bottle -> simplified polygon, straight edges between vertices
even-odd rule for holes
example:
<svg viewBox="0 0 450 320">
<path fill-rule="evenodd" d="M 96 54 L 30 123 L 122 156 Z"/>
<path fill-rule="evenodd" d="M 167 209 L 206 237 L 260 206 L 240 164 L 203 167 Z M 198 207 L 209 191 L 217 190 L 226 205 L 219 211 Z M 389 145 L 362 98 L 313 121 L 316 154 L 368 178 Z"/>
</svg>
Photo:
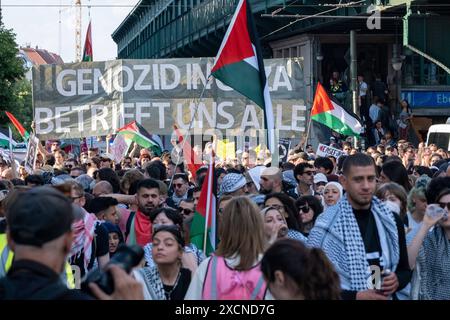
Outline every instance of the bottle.
<svg viewBox="0 0 450 320">
<path fill-rule="evenodd" d="M 426 213 L 430 218 L 435 219 L 440 217 L 442 218 L 447 217 L 447 213 L 445 209 L 441 208 L 438 204 L 429 204 L 426 209 Z"/>
</svg>

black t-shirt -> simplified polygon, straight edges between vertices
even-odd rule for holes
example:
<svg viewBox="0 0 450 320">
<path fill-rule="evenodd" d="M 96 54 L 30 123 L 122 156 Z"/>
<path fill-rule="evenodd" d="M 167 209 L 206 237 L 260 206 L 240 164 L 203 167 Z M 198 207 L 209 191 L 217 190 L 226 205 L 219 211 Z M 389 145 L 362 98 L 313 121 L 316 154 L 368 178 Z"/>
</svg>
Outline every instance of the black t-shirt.
<svg viewBox="0 0 450 320">
<path fill-rule="evenodd" d="M 173 286 L 163 285 L 164 291 L 165 291 L 166 299 L 171 300 L 184 300 L 184 297 L 189 287 L 191 280 L 191 272 L 190 270 L 185 268 L 181 268 L 180 271 L 181 274 L 177 284 L 176 285 L 175 289 L 173 289 Z M 170 293 L 170 297 L 168 296 Z"/>
<path fill-rule="evenodd" d="M 364 243 L 366 254 L 366 258 L 368 261 L 369 265 L 376 265 L 382 268 L 382 250 L 377 227 L 371 209 L 365 210 L 357 210 L 353 209 L 361 234 Z M 396 213 L 393 213 L 397 228 L 399 243 L 399 262 L 395 271 L 399 282 L 399 286 L 397 290 L 398 291 L 402 289 L 410 282 L 412 273 L 409 264 L 406 244 L 404 224 Z M 342 298 L 345 300 L 352 300 L 356 299 L 357 291 L 343 290 L 342 293 Z M 395 293 L 393 298 L 396 299 Z"/>
<path fill-rule="evenodd" d="M 109 251 L 109 235 L 107 230 L 101 223 L 97 223 L 94 233 L 94 238 L 91 245 L 92 249 L 91 257 L 88 264 L 87 270 L 85 270 L 84 265 L 84 251 L 79 256 L 71 258 L 70 263 L 71 265 L 75 265 L 79 267 L 81 272 L 81 276 L 82 278 L 85 274 L 87 272 L 93 268 L 96 258 L 106 255 Z"/>
<path fill-rule="evenodd" d="M 368 262 L 369 266 L 375 265 L 382 268 L 383 265 L 382 260 L 382 250 L 377 228 L 375 220 L 373 215 L 370 209 L 364 210 L 354 210 L 353 211 L 359 227 L 364 244 L 366 253 L 366 258 Z"/>
</svg>

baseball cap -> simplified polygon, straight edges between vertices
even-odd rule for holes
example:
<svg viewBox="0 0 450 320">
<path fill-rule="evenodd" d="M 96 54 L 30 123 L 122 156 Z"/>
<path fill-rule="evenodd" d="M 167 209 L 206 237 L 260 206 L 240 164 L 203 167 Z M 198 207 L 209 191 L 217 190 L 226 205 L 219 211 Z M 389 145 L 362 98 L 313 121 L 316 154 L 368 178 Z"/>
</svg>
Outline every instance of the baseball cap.
<svg viewBox="0 0 450 320">
<path fill-rule="evenodd" d="M 322 183 L 328 183 L 328 179 L 327 178 L 324 174 L 319 172 L 320 173 L 317 173 L 314 177 L 314 182 L 315 184 Z"/>
<path fill-rule="evenodd" d="M 74 211 L 73 206 L 67 197 L 56 189 L 48 186 L 41 186 L 19 194 L 14 202 L 10 205 L 6 214 L 7 223 L 11 236 L 15 243 L 22 245 L 27 245 L 39 247 L 59 237 L 65 233 L 70 231 L 74 217 Z"/>
</svg>

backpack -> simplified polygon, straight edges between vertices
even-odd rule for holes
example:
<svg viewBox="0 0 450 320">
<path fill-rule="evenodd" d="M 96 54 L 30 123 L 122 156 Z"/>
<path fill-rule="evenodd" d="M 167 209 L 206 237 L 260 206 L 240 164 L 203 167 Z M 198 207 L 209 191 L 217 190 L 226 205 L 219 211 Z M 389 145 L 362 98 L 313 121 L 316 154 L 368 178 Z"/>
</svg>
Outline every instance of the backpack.
<svg viewBox="0 0 450 320">
<path fill-rule="evenodd" d="M 202 299 L 209 300 L 263 300 L 265 295 L 266 285 L 259 264 L 248 270 L 235 270 L 226 265 L 225 259 L 219 256 L 213 255 L 208 263 L 208 266 L 202 293 Z"/>
</svg>

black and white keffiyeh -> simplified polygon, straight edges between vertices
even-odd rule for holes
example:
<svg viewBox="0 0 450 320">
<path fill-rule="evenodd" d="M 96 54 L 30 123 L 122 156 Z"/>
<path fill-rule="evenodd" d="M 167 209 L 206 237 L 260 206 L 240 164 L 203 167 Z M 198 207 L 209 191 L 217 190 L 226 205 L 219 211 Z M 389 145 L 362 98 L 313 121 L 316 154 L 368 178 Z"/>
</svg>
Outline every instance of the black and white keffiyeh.
<svg viewBox="0 0 450 320">
<path fill-rule="evenodd" d="M 424 240 L 416 261 L 416 266 L 414 270 L 412 284 L 412 298 L 422 300 L 450 300 L 450 243 L 442 227 L 436 226 L 433 230 L 428 233 Z"/>
<path fill-rule="evenodd" d="M 165 294 L 164 288 L 160 276 L 157 266 L 151 268 L 147 267 L 141 268 L 136 271 L 142 276 L 145 283 L 146 288 L 152 300 L 167 300 Z"/>
<path fill-rule="evenodd" d="M 317 218 L 315 225 L 308 238 L 308 246 L 322 248 L 334 266 L 340 277 L 341 285 L 343 290 L 359 291 L 368 289 L 371 282 L 371 270 L 367 261 L 365 247 L 358 224 L 348 199 L 344 196 L 336 205 L 329 208 Z M 371 208 L 376 224 L 382 251 L 383 268 L 395 271 L 399 261 L 399 244 L 398 231 L 393 213 L 389 211 L 385 205 L 377 198 L 373 196 Z"/>
</svg>

